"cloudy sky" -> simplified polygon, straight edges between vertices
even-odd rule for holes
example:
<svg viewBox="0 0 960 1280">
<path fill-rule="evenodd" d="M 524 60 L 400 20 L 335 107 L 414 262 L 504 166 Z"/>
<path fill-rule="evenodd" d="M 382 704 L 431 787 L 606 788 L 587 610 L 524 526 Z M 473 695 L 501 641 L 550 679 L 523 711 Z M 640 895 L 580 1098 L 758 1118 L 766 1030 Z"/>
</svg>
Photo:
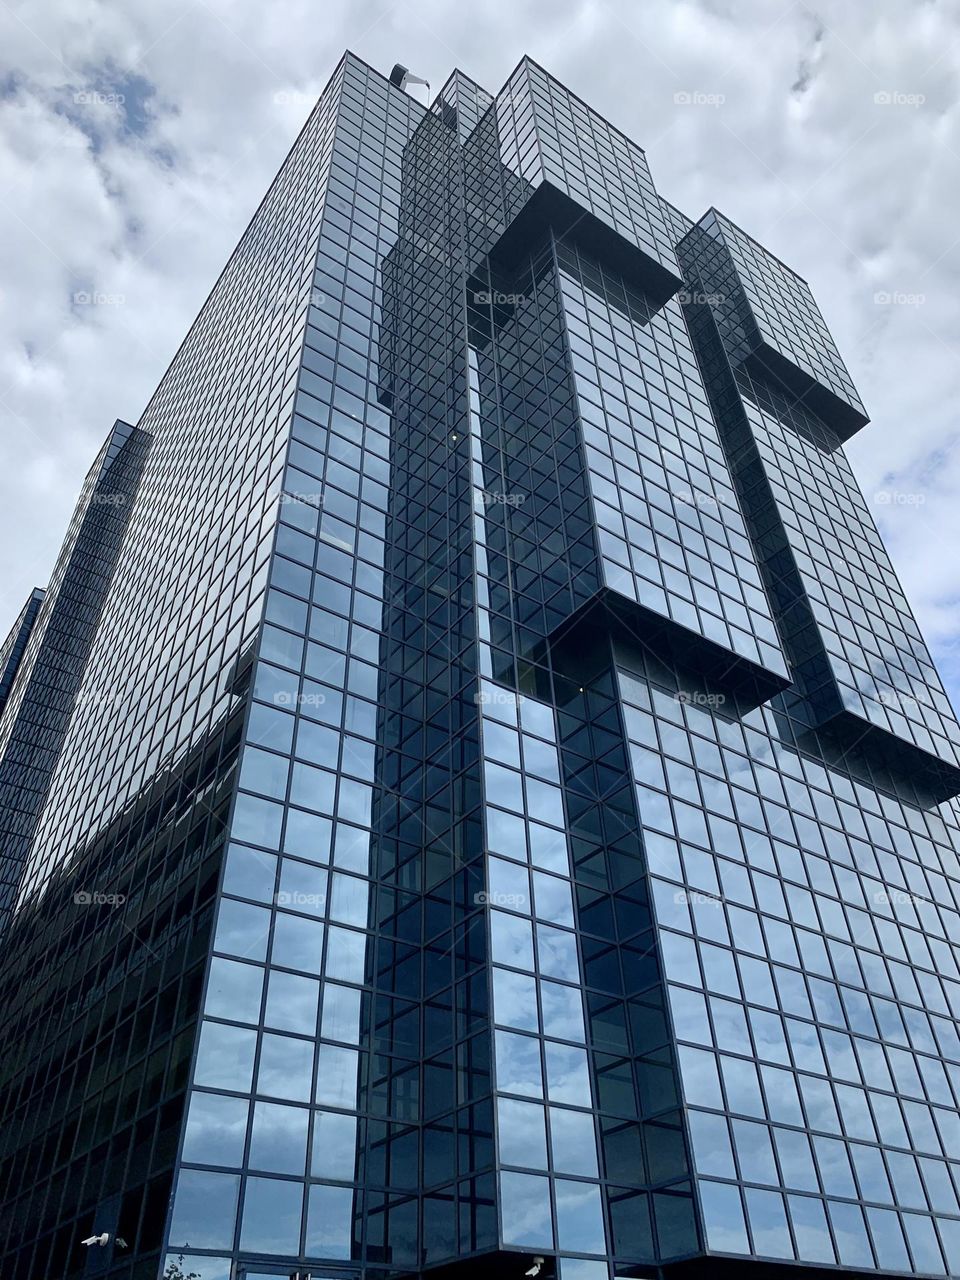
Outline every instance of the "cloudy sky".
<svg viewBox="0 0 960 1280">
<path fill-rule="evenodd" d="M 960 0 L 832 0 L 820 5 L 751 0 L 474 0 L 468 5 L 425 0 L 40 0 L 0 0 L 0 636 L 32 586 L 47 581 L 84 474 L 114 417 L 136 420 L 345 46 L 386 72 L 400 60 L 438 88 L 454 65 L 495 90 L 526 51 L 645 147 L 660 192 L 695 218 L 713 203 L 809 279 L 874 422 L 847 448 L 947 683 L 960 704 L 960 448 L 958 444 L 960 293 Z"/>
</svg>

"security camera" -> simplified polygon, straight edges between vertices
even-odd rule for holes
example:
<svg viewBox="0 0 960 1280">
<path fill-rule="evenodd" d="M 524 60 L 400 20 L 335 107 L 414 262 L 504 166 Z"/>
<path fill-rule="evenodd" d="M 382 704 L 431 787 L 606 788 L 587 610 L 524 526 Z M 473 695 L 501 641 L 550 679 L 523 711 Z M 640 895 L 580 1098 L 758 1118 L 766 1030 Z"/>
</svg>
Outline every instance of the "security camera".
<svg viewBox="0 0 960 1280">
<path fill-rule="evenodd" d="M 533 1266 L 525 1272 L 525 1277 L 538 1277 L 545 1261 L 545 1258 L 540 1256 L 535 1256 L 533 1262 Z"/>
<path fill-rule="evenodd" d="M 110 1242 L 111 1238 L 110 1233 L 105 1232 L 85 1239 L 81 1242 L 84 1246 L 95 1246 L 104 1247 Z M 128 1247 L 126 1241 L 122 1238 L 118 1236 L 113 1239 L 116 1247 L 123 1249 Z"/>
</svg>

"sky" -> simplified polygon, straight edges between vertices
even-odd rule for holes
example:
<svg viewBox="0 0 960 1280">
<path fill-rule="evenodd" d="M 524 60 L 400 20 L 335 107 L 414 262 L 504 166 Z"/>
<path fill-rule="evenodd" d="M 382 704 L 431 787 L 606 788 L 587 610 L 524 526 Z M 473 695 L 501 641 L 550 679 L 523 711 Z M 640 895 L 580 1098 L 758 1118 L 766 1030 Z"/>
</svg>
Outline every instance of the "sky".
<svg viewBox="0 0 960 1280">
<path fill-rule="evenodd" d="M 439 88 L 455 65 L 494 92 L 526 52 L 645 148 L 659 193 L 696 219 L 713 204 L 808 280 L 873 420 L 846 448 L 955 705 L 960 705 L 960 341 L 960 0 L 832 0 L 821 5 L 748 0 L 472 0 L 470 4 L 417 0 L 46 0 L 0 0 L 0 638 L 33 587 L 47 582 L 86 472 L 115 417 L 136 421 L 345 47 L 387 74 L 397 60 Z"/>
</svg>

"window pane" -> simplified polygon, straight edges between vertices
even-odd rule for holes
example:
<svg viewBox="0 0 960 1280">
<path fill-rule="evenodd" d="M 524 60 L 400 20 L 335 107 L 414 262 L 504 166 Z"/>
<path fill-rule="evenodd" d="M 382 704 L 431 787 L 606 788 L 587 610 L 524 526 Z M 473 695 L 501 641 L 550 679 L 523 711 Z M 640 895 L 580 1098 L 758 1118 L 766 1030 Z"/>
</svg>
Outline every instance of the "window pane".
<svg viewBox="0 0 960 1280">
<path fill-rule="evenodd" d="M 183 1147 L 182 1159 L 188 1162 L 239 1167 L 242 1163 L 249 1104 L 246 1100 L 209 1093 L 194 1092 L 191 1097 Z"/>
<path fill-rule="evenodd" d="M 692 1110 L 689 1117 L 696 1169 L 703 1174 L 734 1178 L 736 1173 L 727 1125 L 726 1117 Z"/>
<path fill-rule="evenodd" d="M 754 1245 L 754 1252 L 759 1255 L 786 1258 L 794 1256 L 782 1195 L 776 1192 L 747 1188 L 745 1192 L 748 1214 Z"/>
<path fill-rule="evenodd" d="M 555 1102 L 566 1102 L 583 1106 L 590 1105 L 591 1098 L 589 1074 L 586 1051 L 575 1047 L 547 1042 L 545 1046 L 546 1067 L 549 1099 Z"/>
<path fill-rule="evenodd" d="M 539 1105 L 510 1099 L 500 1098 L 497 1103 L 499 1148 L 499 1156 L 502 1163 L 522 1166 L 539 1170 L 547 1170 L 547 1153 L 544 1108 Z"/>
<path fill-rule="evenodd" d="M 542 1096 L 543 1091 L 540 1050 L 540 1041 L 536 1038 L 497 1030 L 495 1034 L 497 1085 L 498 1089 L 507 1092 L 537 1097 Z"/>
<path fill-rule="evenodd" d="M 264 971 L 261 967 L 232 960 L 214 957 L 210 965 L 210 974 L 204 1010 L 209 1015 L 241 1022 L 255 1023 L 259 1022 Z"/>
<path fill-rule="evenodd" d="M 299 1255 L 304 1183 L 272 1178 L 248 1177 L 245 1184 L 243 1218 L 240 1241 L 241 1249 L 266 1253 Z"/>
<path fill-rule="evenodd" d="M 557 1208 L 558 1248 L 575 1252 L 603 1254 L 606 1250 L 603 1215 L 599 1186 L 595 1184 L 557 1179 L 555 1185 Z"/>
<path fill-rule="evenodd" d="M 311 1163 L 311 1176 L 346 1181 L 352 1181 L 356 1175 L 357 1147 L 357 1117 L 340 1113 L 322 1111 L 314 1113 L 313 1151 Z"/>
<path fill-rule="evenodd" d="M 823 1201 L 809 1197 L 788 1196 L 787 1200 L 797 1242 L 797 1256 L 801 1261 L 820 1262 L 834 1264 L 836 1260 L 830 1238 Z"/>
<path fill-rule="evenodd" d="M 256 1044 L 256 1030 L 230 1026 L 205 1020 L 202 1025 L 194 1079 L 196 1084 L 248 1093 L 251 1085 Z"/>
<path fill-rule="evenodd" d="M 257 1092 L 298 1101 L 309 1102 L 313 1070 L 314 1042 L 265 1033 L 263 1037 L 258 1075 Z"/>
<path fill-rule="evenodd" d="M 732 1185 L 703 1181 L 700 1186 L 707 1240 L 709 1248 L 723 1252 L 750 1253 L 739 1189 Z"/>
<path fill-rule="evenodd" d="M 538 1246 L 547 1249 L 553 1249 L 553 1234 L 550 1197 L 550 1183 L 546 1177 L 503 1171 L 500 1175 L 502 1211 L 503 1239 L 505 1244 L 520 1246 Z"/>
<path fill-rule="evenodd" d="M 309 1190 L 309 1204 L 306 1249 L 308 1254 L 326 1258 L 349 1259 L 351 1255 L 351 1243 L 354 1213 L 354 1193 L 353 1189 L 323 1185 L 312 1185 Z"/>
<path fill-rule="evenodd" d="M 555 1172 L 594 1177 L 598 1176 L 596 1141 L 593 1118 L 591 1114 L 554 1107 L 550 1107 L 551 1145 Z"/>
<path fill-rule="evenodd" d="M 315 979 L 274 971 L 269 976 L 265 1021 L 266 1026 L 308 1034 L 315 1034 L 316 1028 L 319 984 Z"/>
<path fill-rule="evenodd" d="M 216 1249 L 232 1249 L 239 1187 L 239 1176 L 183 1169 L 178 1176 L 170 1236 L 170 1247 L 181 1246 Z"/>
<path fill-rule="evenodd" d="M 299 1174 L 305 1174 L 308 1109 L 272 1103 L 259 1102 L 255 1104 L 249 1160 L 249 1167 L 269 1172 Z"/>
</svg>

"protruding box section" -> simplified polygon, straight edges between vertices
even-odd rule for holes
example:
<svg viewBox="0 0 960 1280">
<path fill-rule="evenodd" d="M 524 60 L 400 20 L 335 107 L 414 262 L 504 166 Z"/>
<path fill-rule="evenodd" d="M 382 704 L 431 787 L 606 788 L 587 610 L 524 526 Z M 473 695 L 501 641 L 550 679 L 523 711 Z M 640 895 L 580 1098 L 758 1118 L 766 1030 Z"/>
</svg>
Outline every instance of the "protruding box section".
<svg viewBox="0 0 960 1280">
<path fill-rule="evenodd" d="M 697 672 L 696 688 L 691 686 L 687 695 L 693 702 L 702 697 L 707 705 L 715 705 L 713 699 L 730 694 L 740 714 L 765 702 L 790 685 L 789 677 L 736 654 L 703 634 L 682 625 L 608 588 L 603 588 L 554 631 L 549 640 L 552 646 L 591 652 L 596 648 L 598 635 L 606 635 L 619 644 L 638 646 L 675 674 L 682 688 L 689 684 L 689 673 Z"/>
<path fill-rule="evenodd" d="M 641 284 L 652 304 L 659 307 L 681 287 L 682 278 L 673 245 L 674 238 L 650 175 L 644 153 L 531 60 L 525 57 L 466 142 L 467 207 L 485 233 L 475 240 L 475 248 L 492 252 L 510 267 L 548 225 L 560 236 L 574 238 L 615 263 Z"/>
<path fill-rule="evenodd" d="M 691 296 L 685 311 L 739 496 L 790 665 L 794 686 L 784 697 L 790 715 L 845 756 L 856 746 L 860 756 L 869 756 L 871 770 L 915 787 L 920 803 L 937 802 L 959 792 L 960 728 L 842 447 L 809 405 L 772 384 L 768 376 L 757 376 L 747 361 L 733 362 L 729 351 L 736 341 L 736 317 L 727 294 L 719 303 Z M 688 289 L 693 296 L 701 287 L 696 261 L 690 260 Z M 703 235 L 707 252 L 717 242 Z"/>
<path fill-rule="evenodd" d="M 751 543 L 678 306 L 654 308 L 631 279 L 604 261 L 589 257 L 580 247 L 558 242 L 556 250 L 568 350 L 574 378 L 604 586 L 728 652 L 727 662 L 747 661 L 767 670 L 776 681 L 788 677 L 787 665 Z M 684 383 L 662 377 L 662 370 L 684 368 Z"/>
<path fill-rule="evenodd" d="M 956 748 L 944 750 L 942 739 L 936 752 L 933 742 L 927 748 L 918 744 L 916 726 L 908 724 L 903 716 L 894 711 L 889 726 L 876 723 L 878 707 L 874 699 L 860 707 L 841 705 L 832 715 L 822 708 L 823 717 L 818 724 L 818 733 L 843 757 L 855 751 L 869 761 L 873 776 L 880 782 L 884 773 L 891 775 L 891 790 L 899 790 L 896 781 L 908 775 L 912 780 L 918 799 L 924 803 L 939 804 L 960 794 L 960 766 L 948 757 Z M 856 701 L 856 695 L 851 699 L 842 687 L 840 693 L 844 701 Z"/>
<path fill-rule="evenodd" d="M 536 190 L 493 247 L 489 256 L 496 262 L 512 269 L 524 254 L 551 228 L 559 240 L 574 241 L 590 254 L 602 260 L 637 284 L 654 307 L 661 306 L 677 292 L 682 282 L 678 274 L 650 255 L 646 249 L 608 224 L 549 181 L 544 181 Z"/>
<path fill-rule="evenodd" d="M 712 208 L 678 244 L 678 253 L 689 283 L 694 280 L 702 296 L 692 300 L 710 303 L 732 365 L 743 365 L 804 403 L 844 442 L 870 421 L 846 367 L 806 282 L 716 210 Z"/>
</svg>

